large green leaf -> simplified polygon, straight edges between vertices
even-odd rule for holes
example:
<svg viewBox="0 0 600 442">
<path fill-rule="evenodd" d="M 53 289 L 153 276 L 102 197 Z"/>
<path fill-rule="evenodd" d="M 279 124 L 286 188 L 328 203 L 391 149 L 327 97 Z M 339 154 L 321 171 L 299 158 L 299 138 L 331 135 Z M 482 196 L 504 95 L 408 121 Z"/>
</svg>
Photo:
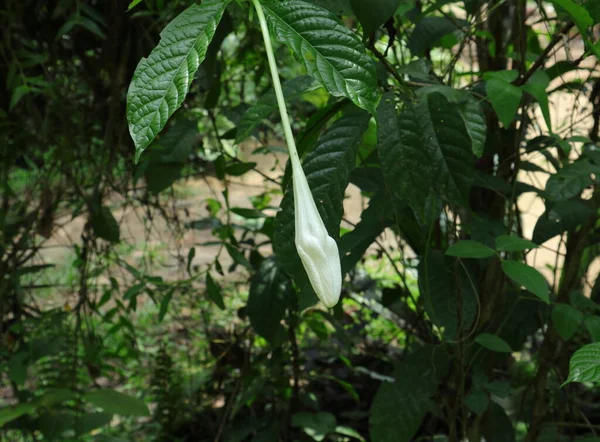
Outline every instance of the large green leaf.
<svg viewBox="0 0 600 442">
<path fill-rule="evenodd" d="M 327 434 L 335 432 L 336 426 L 336 419 L 334 415 L 324 412 L 314 413 L 300 412 L 294 414 L 292 417 L 291 423 L 293 427 L 302 428 L 304 432 L 314 440 L 318 442 L 322 441 L 327 435 Z"/>
<path fill-rule="evenodd" d="M 411 441 L 426 414 L 433 406 L 431 398 L 436 392 L 440 379 L 444 377 L 447 370 L 447 356 L 442 349 L 431 346 L 424 346 L 412 353 L 396 367 L 393 373 L 394 382 L 383 382 L 376 395 L 370 410 L 370 435 L 372 441 L 381 442 L 407 442 Z"/>
<path fill-rule="evenodd" d="M 523 238 L 514 236 L 507 235 L 503 235 L 495 238 L 495 248 L 500 251 L 513 252 L 536 248 L 538 247 L 538 245 L 530 241 Z"/>
<path fill-rule="evenodd" d="M 570 17 L 576 25 L 583 36 L 587 36 L 587 30 L 594 22 L 588 11 L 582 6 L 578 4 L 572 0 L 550 0 L 554 5 L 558 6 L 564 10 Z"/>
<path fill-rule="evenodd" d="M 372 0 L 368 1 L 360 0 L 350 0 L 353 11 L 363 27 L 365 34 L 370 34 L 394 15 L 400 3 L 400 0 Z"/>
<path fill-rule="evenodd" d="M 468 276 L 462 268 L 459 274 L 455 275 L 449 271 L 447 263 L 443 254 L 436 250 L 430 250 L 425 258 L 421 260 L 418 267 L 420 292 L 423 297 L 425 310 L 434 324 L 443 329 L 444 340 L 455 340 L 458 336 L 459 329 L 468 330 L 475 316 L 477 307 L 477 295 L 472 286 Z M 458 276 L 462 281 L 458 284 L 454 284 Z M 460 303 L 457 299 L 461 296 Z"/>
<path fill-rule="evenodd" d="M 569 370 L 569 375 L 565 384 L 572 382 L 596 382 L 600 381 L 600 343 L 593 343 L 585 346 L 576 351 L 570 359 Z"/>
<path fill-rule="evenodd" d="M 277 101 L 274 90 L 272 89 L 261 97 L 258 102 L 251 107 L 246 111 L 237 125 L 237 133 L 235 143 L 239 143 L 249 137 L 252 133 L 270 114 L 278 109 Z M 282 85 L 284 96 L 287 102 L 291 103 L 299 98 L 306 92 L 314 89 L 318 86 L 314 79 L 309 76 L 301 76 L 285 82 Z"/>
<path fill-rule="evenodd" d="M 149 416 L 150 414 L 146 405 L 142 400 L 136 398 L 116 391 L 111 389 L 103 389 L 86 393 L 83 398 L 86 401 L 102 409 L 106 412 L 126 416 Z"/>
<path fill-rule="evenodd" d="M 541 244 L 559 234 L 577 227 L 590 217 L 595 215 L 596 211 L 585 202 L 581 200 L 574 200 L 569 200 L 548 204 L 545 212 L 539 217 L 534 229 L 532 240 L 537 244 Z"/>
<path fill-rule="evenodd" d="M 473 156 L 471 152 L 471 139 L 456 105 L 450 103 L 441 93 L 429 93 L 416 105 L 408 104 L 397 117 L 392 94 L 386 94 L 378 109 L 378 150 L 384 174 L 388 187 L 399 200 L 406 199 L 417 214 L 422 215 L 426 212 L 425 204 L 430 193 L 434 192 L 448 203 L 460 205 L 466 204 L 473 174 Z"/>
<path fill-rule="evenodd" d="M 127 117 L 129 124 L 129 130 L 136 147 L 136 162 L 144 150 L 162 129 L 171 115 L 180 107 L 187 94 L 195 73 L 206 56 L 207 49 L 229 0 L 205 0 L 200 4 L 194 4 L 184 11 L 166 26 L 162 32 L 160 42 L 147 59 L 143 58 L 138 64 L 127 94 Z"/>
<path fill-rule="evenodd" d="M 281 321 L 284 318 L 286 310 L 291 304 L 291 298 L 293 294 L 288 277 L 284 273 L 275 260 L 271 259 L 266 259 L 261 264 L 251 283 L 247 307 L 247 312 L 250 322 L 256 333 L 263 337 L 272 343 L 277 343 L 285 336 Z"/>
<path fill-rule="evenodd" d="M 339 249 L 342 260 L 342 273 L 345 274 L 352 269 L 363 256 L 368 248 L 384 230 L 394 222 L 393 206 L 390 202 L 387 196 L 378 196 L 371 199 L 369 206 L 362 212 L 360 221 L 353 230 L 342 236 L 339 241 Z"/>
<path fill-rule="evenodd" d="M 556 330 L 563 339 L 568 340 L 576 333 L 583 321 L 584 315 L 581 311 L 567 304 L 561 303 L 557 303 L 552 310 L 552 321 Z"/>
<path fill-rule="evenodd" d="M 600 174 L 600 167 L 596 166 L 587 159 L 580 159 L 563 167 L 555 174 L 551 175 L 546 184 L 545 192 L 549 199 L 556 201 L 560 201 L 567 200 L 575 196 L 580 195 L 584 189 L 593 184 L 591 174 Z"/>
<path fill-rule="evenodd" d="M 495 251 L 483 244 L 477 241 L 471 240 L 460 240 L 448 248 L 446 252 L 446 255 L 462 258 L 487 258 L 495 255 Z"/>
<path fill-rule="evenodd" d="M 475 338 L 475 342 L 487 349 L 496 352 L 503 352 L 508 353 L 512 352 L 512 350 L 508 343 L 498 336 L 488 333 L 481 333 Z"/>
<path fill-rule="evenodd" d="M 369 114 L 361 110 L 356 109 L 336 121 L 318 141 L 316 148 L 308 154 L 303 164 L 303 168 L 317 206 L 329 234 L 334 238 L 339 237 L 339 228 L 343 212 L 343 201 L 351 170 L 354 168 L 357 151 L 363 135 L 368 126 Z M 273 240 L 274 249 L 286 271 L 291 275 L 304 294 L 311 298 L 305 303 L 316 301 L 316 297 L 311 297 L 312 290 L 303 266 L 297 253 L 294 241 L 295 231 L 293 190 L 290 185 L 281 204 L 281 209 L 275 220 L 275 232 Z"/>
<path fill-rule="evenodd" d="M 445 17 L 433 16 L 427 16 L 418 22 L 409 39 L 408 43 L 408 47 L 412 54 L 420 57 L 424 56 L 427 49 L 429 49 L 443 37 L 448 34 L 461 30 L 461 26 L 468 23 L 460 19 L 450 19 Z"/>
<path fill-rule="evenodd" d="M 545 302 L 549 304 L 549 291 L 547 282 L 543 275 L 536 269 L 522 262 L 506 260 L 502 262 L 502 269 L 508 277 L 517 283 L 524 286 L 529 291 L 537 296 Z"/>
<path fill-rule="evenodd" d="M 349 98 L 361 108 L 374 112 L 378 98 L 376 83 L 375 66 L 372 60 L 366 55 L 364 47 L 358 36 L 343 25 L 336 16 L 324 9 L 300 0 L 290 0 L 283 3 L 265 3 L 264 8 L 269 27 L 277 40 L 291 48 L 301 63 L 306 67 L 308 74 L 321 83 L 331 95 Z"/>
<path fill-rule="evenodd" d="M 499 119 L 507 129 L 509 127 L 518 109 L 523 93 L 522 89 L 510 83 L 515 80 L 518 75 L 517 71 L 500 71 L 498 72 L 489 72 L 484 75 L 486 82 L 486 93 Z"/>
</svg>

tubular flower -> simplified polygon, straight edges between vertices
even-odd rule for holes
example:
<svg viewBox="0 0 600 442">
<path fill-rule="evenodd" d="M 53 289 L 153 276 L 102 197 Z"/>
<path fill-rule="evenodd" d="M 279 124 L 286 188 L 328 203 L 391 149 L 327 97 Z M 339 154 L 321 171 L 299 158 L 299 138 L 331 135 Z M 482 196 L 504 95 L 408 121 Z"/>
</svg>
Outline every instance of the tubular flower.
<svg viewBox="0 0 600 442">
<path fill-rule="evenodd" d="M 255 7 L 261 28 L 279 110 L 292 165 L 295 215 L 295 243 L 297 250 L 315 293 L 325 306 L 332 307 L 338 302 L 341 290 L 341 267 L 337 243 L 329 235 L 318 211 L 302 168 L 295 144 L 279 77 L 268 28 L 262 7 L 259 0 L 251 0 Z"/>
<path fill-rule="evenodd" d="M 341 289 L 341 267 L 338 248 L 335 240 L 329 235 L 318 211 L 303 171 L 298 161 L 292 160 L 293 168 L 293 181 L 295 216 L 295 243 L 297 250 L 315 293 L 326 307 L 333 307 L 339 300 Z"/>
</svg>

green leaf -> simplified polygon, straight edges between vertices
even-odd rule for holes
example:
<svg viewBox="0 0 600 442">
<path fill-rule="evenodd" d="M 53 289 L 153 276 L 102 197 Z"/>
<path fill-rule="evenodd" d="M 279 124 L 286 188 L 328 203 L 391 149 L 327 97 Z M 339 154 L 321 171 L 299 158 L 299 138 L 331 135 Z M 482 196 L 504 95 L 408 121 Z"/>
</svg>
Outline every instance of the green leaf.
<svg viewBox="0 0 600 442">
<path fill-rule="evenodd" d="M 464 401 L 466 406 L 474 413 L 478 416 L 482 416 L 485 412 L 488 406 L 490 401 L 489 396 L 485 391 L 481 389 L 475 390 L 465 397 Z"/>
<path fill-rule="evenodd" d="M 129 11 L 135 7 L 136 6 L 144 0 L 134 0 L 132 1 L 131 1 L 128 7 L 127 11 Z"/>
<path fill-rule="evenodd" d="M 278 109 L 275 93 L 273 89 L 271 89 L 259 99 L 259 101 L 248 109 L 237 124 L 237 133 L 235 143 L 238 144 L 251 136 L 254 131 L 262 122 Z M 292 103 L 302 97 L 302 95 L 308 91 L 316 89 L 318 85 L 314 79 L 309 76 L 301 76 L 288 81 L 282 84 L 283 93 L 287 103 Z"/>
<path fill-rule="evenodd" d="M 520 88 L 510 83 L 518 76 L 517 71 L 502 71 L 500 72 L 490 72 L 483 75 L 486 82 L 486 93 L 499 119 L 505 128 L 509 127 L 512 121 L 515 116 L 520 103 L 523 92 L 524 91 Z"/>
<path fill-rule="evenodd" d="M 277 344 L 285 335 L 281 321 L 285 316 L 286 309 L 292 305 L 293 293 L 289 279 L 282 269 L 274 259 L 266 259 L 261 264 L 251 283 L 246 311 L 252 326 L 256 333 L 263 337 L 273 344 Z"/>
<path fill-rule="evenodd" d="M 471 145 L 472 151 L 477 157 L 481 157 L 484 151 L 487 134 L 487 124 L 484 112 L 483 111 L 479 102 L 470 97 L 465 103 L 460 103 L 457 108 L 464 122 L 467 131 L 471 139 Z"/>
<path fill-rule="evenodd" d="M 212 302 L 213 302 L 222 310 L 226 309 L 221 291 L 221 287 L 215 282 L 209 272 L 206 272 L 206 285 L 207 293 Z"/>
<path fill-rule="evenodd" d="M 235 263 L 241 265 L 250 271 L 253 271 L 253 267 L 240 250 L 234 246 L 228 243 L 224 243 L 228 253 Z"/>
<path fill-rule="evenodd" d="M 256 167 L 257 163 L 253 162 L 235 162 L 226 165 L 225 169 L 225 173 L 232 176 L 241 176 L 248 172 L 252 170 Z"/>
<path fill-rule="evenodd" d="M 512 351 L 511 347 L 503 339 L 498 336 L 492 334 L 486 333 L 481 333 L 475 338 L 475 342 L 487 349 L 491 351 L 498 352 L 511 353 Z"/>
<path fill-rule="evenodd" d="M 566 165 L 555 174 L 551 175 L 546 184 L 545 192 L 549 199 L 556 201 L 564 201 L 581 194 L 581 192 L 589 186 L 593 185 L 593 181 L 590 175 L 600 173 L 600 168 L 592 164 L 586 159 L 580 159 L 572 163 Z"/>
<path fill-rule="evenodd" d="M 371 58 L 366 55 L 365 49 L 358 36 L 343 25 L 336 16 L 324 9 L 299 0 L 290 0 L 283 3 L 268 3 L 264 5 L 265 15 L 272 33 L 278 41 L 290 47 L 296 55 L 298 60 L 306 67 L 308 74 L 322 84 L 331 95 L 338 97 L 346 97 L 353 101 L 356 105 L 374 113 L 378 97 L 376 83 L 375 66 Z"/>
<path fill-rule="evenodd" d="M 593 341 L 596 342 L 600 341 L 600 316 L 594 315 L 590 315 L 585 317 L 584 324 L 590 335 Z"/>
<path fill-rule="evenodd" d="M 538 101 L 547 126 L 550 132 L 552 132 L 552 123 L 550 115 L 548 96 L 546 91 L 550 83 L 550 79 L 547 73 L 543 71 L 536 71 L 527 84 L 523 86 L 523 89 L 534 97 Z"/>
<path fill-rule="evenodd" d="M 397 117 L 393 96 L 390 92 L 384 96 L 378 109 L 378 152 L 387 186 L 398 200 L 407 200 L 415 212 L 422 218 L 426 212 L 426 202 L 433 192 L 450 204 L 462 205 L 467 201 L 473 175 L 473 157 L 471 151 L 471 140 L 456 105 L 451 103 L 440 93 L 429 93 L 416 105 L 407 104 L 402 112 Z"/>
<path fill-rule="evenodd" d="M 93 207 L 91 215 L 91 224 L 96 236 L 110 242 L 117 243 L 120 239 L 120 229 L 118 224 L 108 207 L 103 206 L 101 207 Z"/>
<path fill-rule="evenodd" d="M 446 375 L 448 363 L 447 356 L 442 349 L 431 346 L 424 346 L 412 353 L 396 366 L 393 375 L 395 382 L 382 382 L 373 401 L 370 411 L 370 440 L 380 442 L 408 442 L 412 440 L 425 416 L 433 407 L 432 397 L 437 390 L 440 379 Z"/>
<path fill-rule="evenodd" d="M 461 30 L 460 26 L 467 24 L 466 21 L 459 19 L 450 20 L 449 18 L 436 16 L 427 16 L 419 21 L 409 38 L 408 43 L 408 47 L 412 54 L 419 57 L 425 56 L 426 51 L 431 48 L 443 37 L 451 33 Z"/>
<path fill-rule="evenodd" d="M 130 133 L 136 147 L 136 163 L 144 150 L 162 129 L 171 115 L 180 107 L 188 92 L 195 73 L 206 56 L 207 49 L 229 0 L 204 0 L 200 5 L 194 4 L 184 11 L 166 26 L 162 32 L 160 42 L 147 59 L 143 58 L 137 66 L 127 94 L 127 116 Z"/>
<path fill-rule="evenodd" d="M 486 442 L 516 442 L 516 436 L 512 421 L 508 416 L 503 408 L 492 400 L 488 409 L 482 421 L 481 430 Z"/>
<path fill-rule="evenodd" d="M 368 35 L 375 31 L 380 26 L 393 16 L 397 9 L 400 3 L 400 0 L 371 0 L 367 2 L 363 0 L 350 0 L 351 6 L 354 13 L 360 22 L 364 29 L 364 33 Z"/>
<path fill-rule="evenodd" d="M 542 244 L 557 235 L 561 234 L 566 231 L 574 229 L 580 225 L 590 217 L 596 215 L 596 211 L 581 200 L 568 200 L 564 201 L 559 201 L 555 203 L 547 203 L 546 211 L 539 217 L 534 229 L 533 236 L 533 241 L 538 244 Z"/>
<path fill-rule="evenodd" d="M 495 255 L 496 253 L 494 250 L 477 241 L 469 240 L 460 240 L 448 248 L 445 254 L 451 256 L 462 258 L 487 258 Z"/>
<path fill-rule="evenodd" d="M 182 177 L 183 163 L 157 163 L 151 162 L 145 169 L 145 176 L 147 185 L 150 192 L 156 195 L 172 186 L 174 183 Z"/>
<path fill-rule="evenodd" d="M 349 427 L 343 426 L 337 426 L 335 430 L 335 433 L 350 437 L 358 440 L 362 442 L 366 442 L 366 440 L 355 430 Z"/>
<path fill-rule="evenodd" d="M 351 171 L 355 165 L 355 159 L 362 137 L 368 126 L 370 116 L 366 112 L 356 109 L 334 122 L 327 132 L 319 139 L 316 148 L 308 154 L 303 164 L 303 168 L 314 198 L 324 223 L 330 235 L 334 238 L 339 237 L 339 228 L 343 212 L 343 202 Z M 289 187 L 281 203 L 281 209 L 275 219 L 275 232 L 273 240 L 273 247 L 284 269 L 291 275 L 298 286 L 311 299 L 312 289 L 305 271 L 296 250 L 294 242 L 295 234 L 295 218 L 292 186 Z"/>
<path fill-rule="evenodd" d="M 109 413 L 125 416 L 149 416 L 150 414 L 146 405 L 142 400 L 136 398 L 116 391 L 111 389 L 104 389 L 86 393 L 83 397 L 84 400 L 100 408 Z"/>
<path fill-rule="evenodd" d="M 585 346 L 576 351 L 570 359 L 569 370 L 569 374 L 568 378 L 563 385 L 573 382 L 596 382 L 600 381 L 600 343 L 593 343 Z"/>
<path fill-rule="evenodd" d="M 324 412 L 314 413 L 300 412 L 294 414 L 291 421 L 292 427 L 301 428 L 309 436 L 314 440 L 318 442 L 324 440 L 327 434 L 335 432 L 336 426 L 336 419 L 334 415 Z"/>
<path fill-rule="evenodd" d="M 529 291 L 545 302 L 549 304 L 549 291 L 546 279 L 544 277 L 538 270 L 524 263 L 516 261 L 511 261 L 507 260 L 502 262 L 502 268 L 504 272 L 510 279 L 523 286 Z"/>
<path fill-rule="evenodd" d="M 387 196 L 377 196 L 372 198 L 367 208 L 362 212 L 360 221 L 353 230 L 340 237 L 339 244 L 339 251 L 342 258 L 341 262 L 343 275 L 350 271 L 358 262 L 361 259 L 368 248 L 386 228 L 393 224 L 394 216 L 391 205 Z"/>
<path fill-rule="evenodd" d="M 113 414 L 104 412 L 95 412 L 93 413 L 87 413 L 82 416 L 76 420 L 76 432 L 78 436 L 86 435 L 97 429 L 104 427 L 109 425 L 113 418 Z"/>
<path fill-rule="evenodd" d="M 439 251 L 431 249 L 423 260 L 419 263 L 418 272 L 418 280 L 420 292 L 424 299 L 424 307 L 432 322 L 443 329 L 445 340 L 455 340 L 458 336 L 459 328 L 468 329 L 474 319 L 477 307 L 477 294 L 472 289 L 468 278 L 462 269 L 458 275 L 453 275 L 448 269 L 444 255 Z M 462 297 L 461 301 L 462 311 L 460 311 L 454 282 L 458 276 L 463 281 L 461 293 Z"/>
<path fill-rule="evenodd" d="M 0 428 L 4 425 L 26 414 L 32 413 L 36 408 L 31 404 L 24 403 L 22 404 L 18 404 L 14 406 L 10 406 L 2 408 L 0 408 Z"/>
<path fill-rule="evenodd" d="M 554 306 L 552 313 L 552 321 L 556 330 L 563 339 L 567 341 L 572 337 L 579 328 L 584 318 L 583 312 L 567 304 L 559 303 Z"/>
<path fill-rule="evenodd" d="M 550 0 L 554 5 L 558 6 L 564 10 L 571 18 L 576 25 L 582 35 L 585 36 L 587 35 L 587 29 L 595 23 L 592 18 L 588 12 L 584 7 L 579 5 L 572 0 Z"/>
<path fill-rule="evenodd" d="M 531 241 L 519 237 L 508 235 L 503 235 L 495 238 L 495 247 L 497 251 L 513 252 L 522 251 L 535 248 L 539 246 Z"/>
<path fill-rule="evenodd" d="M 267 216 L 258 210 L 253 208 L 247 208 L 235 207 L 230 209 L 232 213 L 236 213 L 235 214 L 244 218 L 251 219 L 265 218 Z"/>
<path fill-rule="evenodd" d="M 175 291 L 175 289 L 170 289 L 164 296 L 161 301 L 159 309 L 159 313 L 158 318 L 159 322 L 162 322 L 168 311 L 168 308 L 173 295 Z"/>
</svg>

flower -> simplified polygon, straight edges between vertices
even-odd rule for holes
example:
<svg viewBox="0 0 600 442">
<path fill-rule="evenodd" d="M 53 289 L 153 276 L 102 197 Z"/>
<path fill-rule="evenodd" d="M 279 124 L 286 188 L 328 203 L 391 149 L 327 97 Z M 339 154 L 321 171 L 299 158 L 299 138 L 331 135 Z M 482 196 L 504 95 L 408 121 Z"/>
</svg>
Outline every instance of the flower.
<svg viewBox="0 0 600 442">
<path fill-rule="evenodd" d="M 297 250 L 315 293 L 326 307 L 332 307 L 336 305 L 339 299 L 341 290 L 341 266 L 338 248 L 335 240 L 330 237 L 319 213 L 307 182 L 306 177 L 298 160 L 292 159 L 295 218 L 295 243 Z"/>
</svg>

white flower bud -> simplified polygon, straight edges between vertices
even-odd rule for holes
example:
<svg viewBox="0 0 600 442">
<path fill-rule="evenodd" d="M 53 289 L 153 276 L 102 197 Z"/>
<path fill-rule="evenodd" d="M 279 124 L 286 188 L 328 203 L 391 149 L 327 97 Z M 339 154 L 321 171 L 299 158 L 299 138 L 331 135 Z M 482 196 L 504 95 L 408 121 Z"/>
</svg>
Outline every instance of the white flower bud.
<svg viewBox="0 0 600 442">
<path fill-rule="evenodd" d="M 295 243 L 297 250 L 315 293 L 326 307 L 332 307 L 336 305 L 339 299 L 341 290 L 341 266 L 338 248 L 335 240 L 330 237 L 318 211 L 303 171 L 299 161 L 292 159 L 295 218 Z"/>
</svg>

